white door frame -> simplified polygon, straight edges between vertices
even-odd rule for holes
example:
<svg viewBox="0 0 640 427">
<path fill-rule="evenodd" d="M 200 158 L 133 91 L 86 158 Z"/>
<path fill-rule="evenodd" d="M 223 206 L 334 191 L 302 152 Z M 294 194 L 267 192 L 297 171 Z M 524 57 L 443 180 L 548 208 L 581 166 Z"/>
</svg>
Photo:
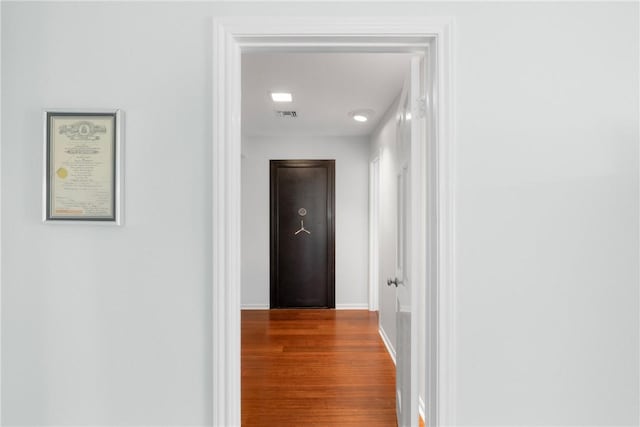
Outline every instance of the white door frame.
<svg viewBox="0 0 640 427">
<path fill-rule="evenodd" d="M 369 273 L 368 277 L 369 283 L 369 311 L 379 311 L 379 295 L 380 291 L 379 270 L 379 223 L 380 171 L 380 154 L 370 161 L 369 168 L 369 265 Z"/>
<path fill-rule="evenodd" d="M 455 381 L 454 266 L 454 181 L 453 68 L 452 18 L 431 17 L 336 18 L 332 17 L 234 17 L 215 19 L 213 27 L 213 203 L 212 224 L 213 272 L 212 307 L 213 351 L 212 355 L 213 391 L 213 425 L 223 427 L 240 425 L 240 301 L 241 265 L 240 261 L 241 123 L 241 53 L 253 51 L 318 52 L 421 52 L 428 55 L 430 67 L 427 85 L 427 145 L 423 161 L 425 165 L 425 197 L 429 243 L 425 264 L 427 270 L 425 304 L 427 311 L 425 330 L 429 332 L 426 377 L 427 385 L 426 407 L 429 426 L 454 425 Z"/>
</svg>

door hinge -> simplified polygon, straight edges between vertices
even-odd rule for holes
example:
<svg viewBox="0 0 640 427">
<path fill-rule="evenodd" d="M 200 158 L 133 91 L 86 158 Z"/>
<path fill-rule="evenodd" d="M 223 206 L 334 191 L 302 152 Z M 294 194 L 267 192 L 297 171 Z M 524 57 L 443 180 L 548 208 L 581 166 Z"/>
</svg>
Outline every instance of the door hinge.
<svg viewBox="0 0 640 427">
<path fill-rule="evenodd" d="M 420 96 L 416 101 L 417 105 L 417 109 L 419 116 L 419 118 L 425 118 L 427 113 L 427 97 L 425 96 Z"/>
</svg>

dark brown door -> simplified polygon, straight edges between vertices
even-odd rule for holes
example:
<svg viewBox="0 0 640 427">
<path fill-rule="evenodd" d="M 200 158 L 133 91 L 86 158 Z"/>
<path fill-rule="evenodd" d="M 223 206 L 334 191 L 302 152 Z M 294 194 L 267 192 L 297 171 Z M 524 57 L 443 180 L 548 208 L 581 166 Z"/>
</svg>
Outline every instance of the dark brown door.
<svg viewBox="0 0 640 427">
<path fill-rule="evenodd" d="M 335 279 L 334 204 L 335 160 L 271 160 L 270 166 L 271 248 L 271 286 L 270 308 L 335 307 Z"/>
</svg>

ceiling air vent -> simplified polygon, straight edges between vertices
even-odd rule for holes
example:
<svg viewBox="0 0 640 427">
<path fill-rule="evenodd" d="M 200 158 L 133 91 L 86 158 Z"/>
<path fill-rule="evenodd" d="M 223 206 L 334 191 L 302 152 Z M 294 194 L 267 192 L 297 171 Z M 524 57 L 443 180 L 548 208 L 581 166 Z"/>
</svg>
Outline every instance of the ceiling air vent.
<svg viewBox="0 0 640 427">
<path fill-rule="evenodd" d="M 276 115 L 281 118 L 296 118 L 297 116 L 297 112 L 295 111 L 276 111 Z"/>
</svg>

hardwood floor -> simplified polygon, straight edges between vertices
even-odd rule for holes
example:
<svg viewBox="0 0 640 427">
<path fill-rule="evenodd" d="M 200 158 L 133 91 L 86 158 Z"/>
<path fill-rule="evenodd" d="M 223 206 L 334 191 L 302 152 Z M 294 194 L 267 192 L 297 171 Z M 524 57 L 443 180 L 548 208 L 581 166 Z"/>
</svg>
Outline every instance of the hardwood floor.
<svg viewBox="0 0 640 427">
<path fill-rule="evenodd" d="M 279 427 L 294 426 L 342 426 L 346 427 L 365 426 L 396 427 L 395 408 L 395 367 L 378 334 L 377 314 L 361 310 L 307 310 L 260 310 L 242 311 L 242 425 Z"/>
</svg>

